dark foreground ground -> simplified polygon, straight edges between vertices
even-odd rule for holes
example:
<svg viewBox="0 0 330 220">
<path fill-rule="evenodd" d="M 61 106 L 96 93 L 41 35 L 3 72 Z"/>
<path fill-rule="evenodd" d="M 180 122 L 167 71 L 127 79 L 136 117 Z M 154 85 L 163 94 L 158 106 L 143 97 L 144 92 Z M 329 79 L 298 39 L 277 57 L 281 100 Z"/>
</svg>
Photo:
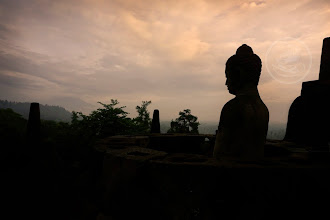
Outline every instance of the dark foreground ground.
<svg viewBox="0 0 330 220">
<path fill-rule="evenodd" d="M 249 162 L 230 160 L 216 161 L 211 156 L 214 136 L 200 135 L 191 136 L 183 135 L 155 135 L 153 136 L 124 136 L 110 137 L 99 142 L 90 153 L 87 161 L 72 161 L 69 165 L 61 162 L 54 151 L 43 146 L 35 150 L 27 149 L 10 161 L 5 161 L 2 182 L 2 197 L 3 219 L 20 219 L 24 218 L 41 219 L 268 219 L 297 218 L 325 219 L 329 218 L 330 192 L 330 161 L 329 152 L 312 150 L 308 147 L 281 141 L 268 141 L 265 147 L 265 158 L 261 161 Z"/>
</svg>

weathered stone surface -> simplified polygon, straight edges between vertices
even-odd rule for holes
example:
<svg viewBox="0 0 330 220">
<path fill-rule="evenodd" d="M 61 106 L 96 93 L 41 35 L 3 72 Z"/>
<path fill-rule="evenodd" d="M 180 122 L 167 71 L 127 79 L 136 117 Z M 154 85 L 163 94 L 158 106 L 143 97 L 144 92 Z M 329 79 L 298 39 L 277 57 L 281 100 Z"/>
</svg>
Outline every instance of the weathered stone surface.
<svg viewBox="0 0 330 220">
<path fill-rule="evenodd" d="M 327 174 L 330 170 L 330 160 L 318 161 L 312 161 L 305 157 L 300 159 L 309 163 L 299 163 L 290 155 L 279 158 L 270 158 L 260 163 L 217 160 L 208 156 L 189 154 L 169 154 L 149 149 L 132 147 L 124 149 L 107 151 L 104 161 L 104 184 L 105 188 L 104 205 L 104 215 L 116 219 L 136 218 L 149 219 L 275 219 L 286 217 L 315 217 L 315 208 L 321 208 L 321 213 L 329 216 L 325 209 L 330 202 L 325 203 L 319 199 L 330 197 L 329 187 L 330 179 Z"/>
<path fill-rule="evenodd" d="M 201 153 L 202 149 L 201 148 L 203 143 L 205 139 L 205 135 L 200 135 L 180 134 L 155 134 L 149 136 L 150 141 L 148 147 L 152 149 L 169 152 L 172 153 Z"/>
<path fill-rule="evenodd" d="M 284 140 L 296 142 L 302 142 L 304 138 L 303 139 L 304 117 L 304 112 L 305 106 L 304 108 L 305 102 L 301 99 L 304 99 L 300 96 L 295 99 L 291 105 L 289 110 L 288 117 L 286 133 L 284 139 Z"/>
<path fill-rule="evenodd" d="M 103 139 L 99 141 L 98 142 L 95 147 L 98 151 L 106 152 L 105 151 L 110 148 L 113 149 L 115 149 L 126 148 L 132 146 L 147 147 L 149 143 L 149 137 L 147 136 L 140 136 L 122 135 L 118 135 L 116 136 L 111 136 Z"/>
<path fill-rule="evenodd" d="M 104 152 L 108 149 L 115 149 L 126 148 L 132 146 L 136 146 L 148 148 L 167 152 L 172 153 L 196 153 L 200 154 L 211 155 L 215 139 L 214 135 L 201 135 L 179 134 L 151 134 L 147 136 L 113 136 L 100 140 L 95 147 L 100 151 Z M 206 137 L 208 141 L 205 142 Z"/>
</svg>

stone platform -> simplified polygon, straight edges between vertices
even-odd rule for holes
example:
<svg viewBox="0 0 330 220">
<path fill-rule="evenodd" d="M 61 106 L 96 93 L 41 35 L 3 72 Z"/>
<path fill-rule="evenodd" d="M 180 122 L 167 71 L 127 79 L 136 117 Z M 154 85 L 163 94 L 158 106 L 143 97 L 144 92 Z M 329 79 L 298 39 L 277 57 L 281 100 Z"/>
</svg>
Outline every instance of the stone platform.
<svg viewBox="0 0 330 220">
<path fill-rule="evenodd" d="M 141 146 L 134 145 L 112 148 L 104 143 L 98 149 L 104 153 L 103 170 L 104 214 L 105 219 L 122 219 L 131 218 L 154 219 L 270 219 L 308 217 L 316 219 L 322 215 L 330 215 L 327 211 L 329 205 L 330 191 L 330 159 L 329 152 L 315 152 L 290 142 L 278 141 L 268 141 L 265 147 L 265 158 L 260 161 L 254 161 L 216 160 L 208 155 L 187 153 L 169 152 L 147 148 L 148 144 Z M 143 137 L 129 138 L 138 140 Z M 128 142 L 133 143 L 130 139 Z"/>
</svg>

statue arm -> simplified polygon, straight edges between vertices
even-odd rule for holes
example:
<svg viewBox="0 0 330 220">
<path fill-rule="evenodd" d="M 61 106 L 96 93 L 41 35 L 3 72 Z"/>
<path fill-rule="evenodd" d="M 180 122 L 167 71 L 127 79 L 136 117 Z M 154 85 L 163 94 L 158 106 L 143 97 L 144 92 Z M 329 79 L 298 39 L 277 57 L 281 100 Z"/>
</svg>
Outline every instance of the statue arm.
<svg viewBox="0 0 330 220">
<path fill-rule="evenodd" d="M 238 140 L 236 139 L 240 136 L 236 133 L 240 133 L 239 130 L 241 129 L 240 122 L 239 112 L 236 110 L 235 105 L 235 101 L 231 100 L 224 106 L 221 113 L 220 120 L 216 137 L 213 156 L 217 158 L 223 154 L 227 154 L 233 151 L 233 147 Z"/>
</svg>

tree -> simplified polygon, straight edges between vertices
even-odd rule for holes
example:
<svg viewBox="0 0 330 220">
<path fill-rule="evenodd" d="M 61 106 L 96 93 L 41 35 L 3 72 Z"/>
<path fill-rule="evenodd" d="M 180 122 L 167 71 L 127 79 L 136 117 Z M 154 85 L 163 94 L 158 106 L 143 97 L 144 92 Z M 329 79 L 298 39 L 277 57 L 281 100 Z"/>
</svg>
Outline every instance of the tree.
<svg viewBox="0 0 330 220">
<path fill-rule="evenodd" d="M 122 134 L 130 134 L 133 128 L 131 119 L 127 117 L 128 113 L 123 109 L 127 106 L 115 107 L 120 103 L 116 100 L 111 99 L 111 104 L 106 104 L 99 102 L 104 108 L 100 108 L 94 111 L 88 116 L 80 112 L 72 112 L 72 118 L 71 123 L 73 127 L 86 133 L 87 136 L 101 137 L 100 138 L 113 135 Z"/>
<path fill-rule="evenodd" d="M 171 127 L 168 131 L 168 133 L 187 133 L 198 134 L 198 126 L 201 124 L 196 120 L 199 119 L 195 116 L 191 114 L 191 110 L 190 109 L 186 109 L 184 110 L 179 112 L 179 117 L 175 119 L 175 121 L 172 120 L 171 123 Z"/>
<path fill-rule="evenodd" d="M 141 106 L 136 106 L 136 108 L 138 115 L 137 117 L 133 119 L 133 121 L 135 125 L 135 131 L 138 133 L 147 133 L 150 131 L 150 127 L 151 123 L 150 114 L 148 110 L 147 109 L 148 105 L 152 104 L 151 103 L 151 101 L 142 101 L 142 102 Z"/>
<path fill-rule="evenodd" d="M 26 133 L 27 120 L 22 117 L 22 116 L 15 112 L 11 109 L 7 108 L 8 109 L 0 109 L 0 141 L 1 145 L 0 150 L 1 159 L 3 160 L 5 164 L 17 163 L 18 156 L 22 154 L 22 150 L 25 147 Z"/>
<path fill-rule="evenodd" d="M 26 133 L 27 120 L 25 119 L 19 114 L 15 112 L 12 109 L 9 108 L 5 109 L 0 109 L 0 139 L 2 142 L 4 141 L 8 141 L 12 143 L 24 138 Z"/>
</svg>

